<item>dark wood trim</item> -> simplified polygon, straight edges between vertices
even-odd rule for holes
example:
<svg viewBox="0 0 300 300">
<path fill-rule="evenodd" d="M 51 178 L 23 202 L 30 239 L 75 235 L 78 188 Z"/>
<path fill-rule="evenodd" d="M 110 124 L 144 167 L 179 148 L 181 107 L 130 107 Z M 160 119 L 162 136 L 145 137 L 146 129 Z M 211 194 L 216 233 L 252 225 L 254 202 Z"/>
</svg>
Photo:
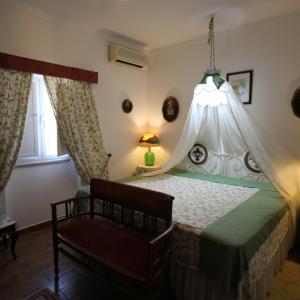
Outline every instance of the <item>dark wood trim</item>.
<svg viewBox="0 0 300 300">
<path fill-rule="evenodd" d="M 46 220 L 48 221 L 44 221 L 40 223 L 33 225 L 30 226 L 25 228 L 19 229 L 18 232 L 19 234 L 23 234 L 37 230 L 44 227 L 50 226 L 52 224 L 52 220 Z"/>
<path fill-rule="evenodd" d="M 9 69 L 25 72 L 33 73 L 51 76 L 86 82 L 91 83 L 98 83 L 98 72 L 90 71 L 82 69 L 60 65 L 23 57 L 8 54 L 0 52 L 0 68 Z"/>
</svg>

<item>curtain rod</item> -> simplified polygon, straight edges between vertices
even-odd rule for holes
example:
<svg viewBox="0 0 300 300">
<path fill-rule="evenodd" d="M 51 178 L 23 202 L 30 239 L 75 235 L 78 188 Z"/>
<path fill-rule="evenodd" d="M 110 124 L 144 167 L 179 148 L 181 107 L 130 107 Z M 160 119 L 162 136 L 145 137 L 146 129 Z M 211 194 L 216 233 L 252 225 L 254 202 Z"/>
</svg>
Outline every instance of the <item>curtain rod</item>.
<svg viewBox="0 0 300 300">
<path fill-rule="evenodd" d="M 82 69 L 61 65 L 18 56 L 8 54 L 0 52 L 0 68 L 9 69 L 25 72 L 41 74 L 43 75 L 64 78 L 91 83 L 98 83 L 98 72 L 90 71 Z"/>
</svg>

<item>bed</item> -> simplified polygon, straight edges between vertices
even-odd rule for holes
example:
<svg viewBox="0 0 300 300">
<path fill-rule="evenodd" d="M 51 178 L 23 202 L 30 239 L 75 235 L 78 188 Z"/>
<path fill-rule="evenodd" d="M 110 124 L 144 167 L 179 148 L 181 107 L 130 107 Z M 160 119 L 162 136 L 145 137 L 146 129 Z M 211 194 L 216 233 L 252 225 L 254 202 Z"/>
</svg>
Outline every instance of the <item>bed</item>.
<svg viewBox="0 0 300 300">
<path fill-rule="evenodd" d="M 242 179 L 218 176 L 197 174 L 185 171 L 173 170 L 172 172 L 151 177 L 132 177 L 121 181 L 128 184 L 164 192 L 172 195 L 176 198 L 173 203 L 173 220 L 176 224 L 172 242 L 172 249 L 171 280 L 174 293 L 177 299 L 191 300 L 208 299 L 264 299 L 274 275 L 281 267 L 291 246 L 292 240 L 292 233 L 288 206 L 270 183 L 250 181 Z M 88 186 L 81 190 L 88 192 Z"/>
</svg>

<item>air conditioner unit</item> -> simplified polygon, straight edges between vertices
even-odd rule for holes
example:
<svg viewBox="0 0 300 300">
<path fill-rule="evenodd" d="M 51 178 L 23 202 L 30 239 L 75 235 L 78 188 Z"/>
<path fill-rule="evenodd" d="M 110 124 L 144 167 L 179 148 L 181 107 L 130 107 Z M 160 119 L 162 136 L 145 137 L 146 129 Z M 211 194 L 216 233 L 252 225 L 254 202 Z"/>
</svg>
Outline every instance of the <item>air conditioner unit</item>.
<svg viewBox="0 0 300 300">
<path fill-rule="evenodd" d="M 144 68 L 148 66 L 148 61 L 147 56 L 140 52 L 134 49 L 129 48 L 119 45 L 111 43 L 109 46 L 109 61 L 112 62 L 116 62 L 121 63 L 135 67 L 140 68 Z"/>
</svg>

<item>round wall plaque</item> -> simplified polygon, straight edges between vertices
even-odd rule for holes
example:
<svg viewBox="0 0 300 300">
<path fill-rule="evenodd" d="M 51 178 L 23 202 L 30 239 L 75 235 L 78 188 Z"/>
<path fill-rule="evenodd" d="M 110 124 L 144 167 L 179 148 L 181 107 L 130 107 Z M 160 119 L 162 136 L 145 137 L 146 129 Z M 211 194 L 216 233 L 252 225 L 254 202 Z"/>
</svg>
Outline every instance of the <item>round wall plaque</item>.
<svg viewBox="0 0 300 300">
<path fill-rule="evenodd" d="M 291 103 L 292 108 L 295 115 L 299 118 L 300 118 L 300 87 L 298 87 L 294 93 Z"/>
<path fill-rule="evenodd" d="M 175 97 L 169 96 L 171 97 L 166 98 L 163 103 L 162 110 L 163 116 L 166 121 L 170 122 L 174 121 L 177 117 L 179 112 L 179 105 L 178 101 Z"/>
<path fill-rule="evenodd" d="M 245 155 L 244 160 L 244 162 L 247 168 L 251 171 L 255 173 L 261 173 L 261 172 L 256 163 L 252 157 L 250 153 L 251 152 L 247 152 Z"/>
<path fill-rule="evenodd" d="M 208 152 L 206 148 L 203 145 L 199 144 L 195 144 L 191 150 L 189 151 L 188 156 L 192 163 L 198 165 L 203 164 L 206 160 L 208 156 Z"/>
<path fill-rule="evenodd" d="M 130 113 L 132 111 L 133 107 L 133 105 L 130 99 L 125 99 L 122 103 L 122 108 L 125 113 Z"/>
</svg>

